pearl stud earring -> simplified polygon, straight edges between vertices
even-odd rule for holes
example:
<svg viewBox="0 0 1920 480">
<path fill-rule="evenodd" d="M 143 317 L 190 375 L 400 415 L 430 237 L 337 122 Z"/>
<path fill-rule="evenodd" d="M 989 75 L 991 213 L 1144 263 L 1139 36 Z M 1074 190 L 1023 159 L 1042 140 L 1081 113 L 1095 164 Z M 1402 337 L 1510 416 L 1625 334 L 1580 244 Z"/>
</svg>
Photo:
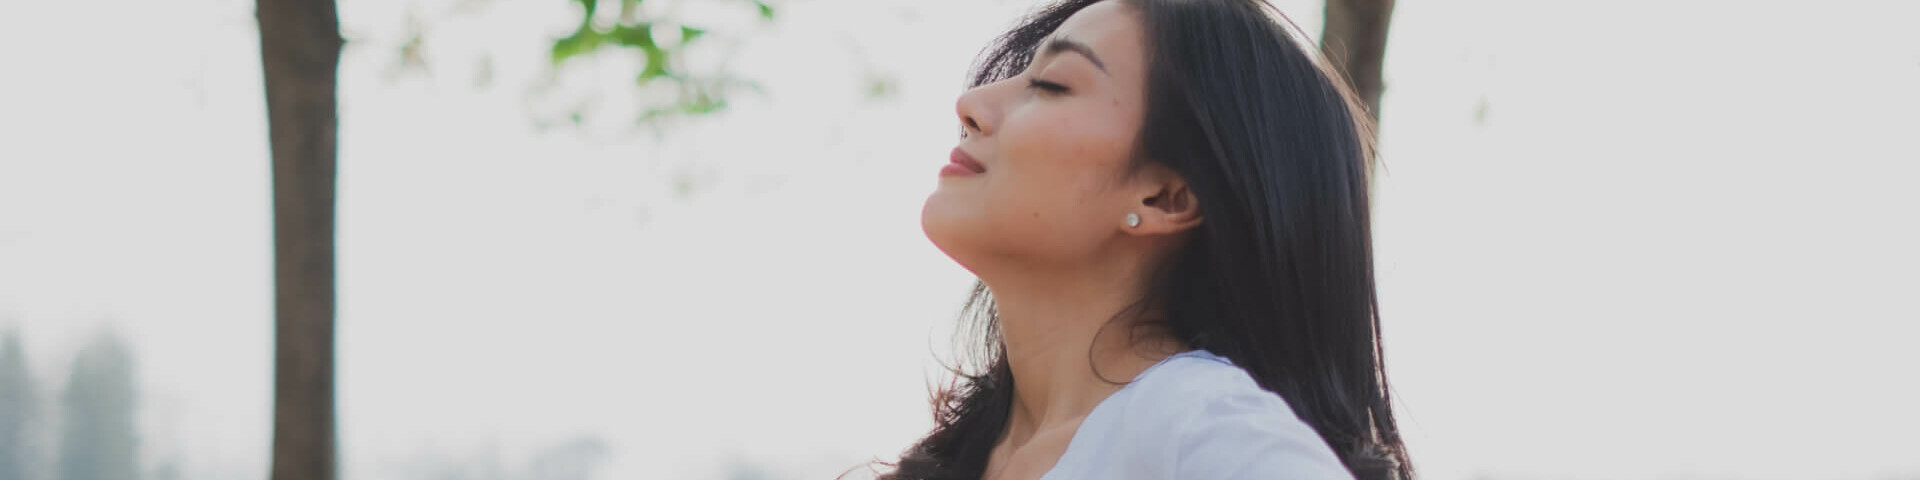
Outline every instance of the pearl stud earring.
<svg viewBox="0 0 1920 480">
<path fill-rule="evenodd" d="M 1136 227 L 1140 225 L 1141 219 L 1137 213 L 1128 213 L 1125 218 L 1126 225 L 1129 227 Z"/>
</svg>

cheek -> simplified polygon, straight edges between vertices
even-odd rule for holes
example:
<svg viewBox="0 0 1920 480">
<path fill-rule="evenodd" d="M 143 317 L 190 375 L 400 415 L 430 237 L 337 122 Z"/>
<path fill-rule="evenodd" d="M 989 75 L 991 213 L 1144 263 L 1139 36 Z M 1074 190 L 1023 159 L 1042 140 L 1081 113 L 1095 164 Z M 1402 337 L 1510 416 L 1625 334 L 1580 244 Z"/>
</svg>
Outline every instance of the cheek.
<svg viewBox="0 0 1920 480">
<path fill-rule="evenodd" d="M 1070 171 L 1091 172 L 1115 170 L 1122 167 L 1130 154 L 1138 125 L 1126 121 L 1118 110 L 1107 108 L 1086 108 L 1091 106 L 1108 107 L 1106 101 L 1090 101 L 1068 105 L 1037 105 L 1021 114 L 1009 117 L 999 140 L 1009 161 L 1023 167 L 1036 164 Z"/>
<path fill-rule="evenodd" d="M 1137 127 L 1128 125 L 1106 111 L 1094 111 L 1077 104 L 1039 104 L 1009 117 L 998 139 L 1008 174 L 994 180 L 1004 182 L 1013 196 L 1028 197 L 1037 194 L 1057 200 L 1036 207 L 1073 208 L 1088 201 L 1090 197 L 1107 188 L 1127 164 Z M 1105 102 L 1085 102 L 1105 106 Z"/>
<path fill-rule="evenodd" d="M 1128 163 L 1135 129 L 1114 116 L 1063 105 L 1039 105 L 1007 118 L 998 138 L 1004 169 L 992 173 L 1004 174 L 990 178 L 987 212 L 998 226 L 1009 232 L 1018 232 L 1032 242 L 1088 243 L 1101 240 L 1097 237 L 1110 233 L 1106 227 L 1118 222 L 1101 222 L 1116 207 L 1110 200 L 1112 181 Z"/>
</svg>

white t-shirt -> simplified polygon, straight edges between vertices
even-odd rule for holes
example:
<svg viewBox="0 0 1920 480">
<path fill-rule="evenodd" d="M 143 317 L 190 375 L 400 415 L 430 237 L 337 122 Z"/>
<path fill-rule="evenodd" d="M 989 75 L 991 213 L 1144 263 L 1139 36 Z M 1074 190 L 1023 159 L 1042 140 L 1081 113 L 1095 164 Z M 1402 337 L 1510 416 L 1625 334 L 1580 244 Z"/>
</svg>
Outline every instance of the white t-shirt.
<svg viewBox="0 0 1920 480">
<path fill-rule="evenodd" d="M 1353 479 L 1328 445 L 1311 427 L 1298 418 L 1280 396 L 1260 388 L 1245 371 L 1227 359 L 1203 350 L 1193 350 L 1173 355 L 1141 372 L 1131 383 L 1101 401 L 1081 422 L 1064 453 L 1040 480 L 1214 480 L 1265 479 L 1314 480 Z"/>
</svg>

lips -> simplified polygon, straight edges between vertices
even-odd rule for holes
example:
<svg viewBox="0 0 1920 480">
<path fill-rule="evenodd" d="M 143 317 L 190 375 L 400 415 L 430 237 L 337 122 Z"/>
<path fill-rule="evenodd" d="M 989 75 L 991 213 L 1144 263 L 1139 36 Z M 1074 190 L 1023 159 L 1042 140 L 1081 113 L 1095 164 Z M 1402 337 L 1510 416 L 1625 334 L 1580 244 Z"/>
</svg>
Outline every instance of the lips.
<svg viewBox="0 0 1920 480">
<path fill-rule="evenodd" d="M 975 173 L 985 173 L 986 167 L 959 147 L 955 147 L 950 154 L 950 163 L 959 165 Z"/>
</svg>

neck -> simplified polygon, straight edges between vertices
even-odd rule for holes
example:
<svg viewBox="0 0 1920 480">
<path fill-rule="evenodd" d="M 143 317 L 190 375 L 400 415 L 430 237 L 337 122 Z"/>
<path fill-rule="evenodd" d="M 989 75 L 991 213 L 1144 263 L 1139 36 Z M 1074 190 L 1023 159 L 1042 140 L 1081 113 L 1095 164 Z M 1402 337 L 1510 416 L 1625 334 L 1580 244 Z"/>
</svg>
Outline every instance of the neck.
<svg viewBox="0 0 1920 480">
<path fill-rule="evenodd" d="M 1150 328 L 1133 329 L 1141 315 L 1139 301 L 1147 291 L 1142 265 L 1102 262 L 1109 267 L 1022 272 L 1018 275 L 1001 275 L 987 281 L 994 298 L 1009 367 L 1014 378 L 1014 401 L 1004 438 L 1015 446 L 1022 445 L 1040 428 L 1078 422 L 1100 402 L 1144 370 L 1169 354 L 1183 350 L 1169 335 L 1149 334 Z"/>
</svg>

